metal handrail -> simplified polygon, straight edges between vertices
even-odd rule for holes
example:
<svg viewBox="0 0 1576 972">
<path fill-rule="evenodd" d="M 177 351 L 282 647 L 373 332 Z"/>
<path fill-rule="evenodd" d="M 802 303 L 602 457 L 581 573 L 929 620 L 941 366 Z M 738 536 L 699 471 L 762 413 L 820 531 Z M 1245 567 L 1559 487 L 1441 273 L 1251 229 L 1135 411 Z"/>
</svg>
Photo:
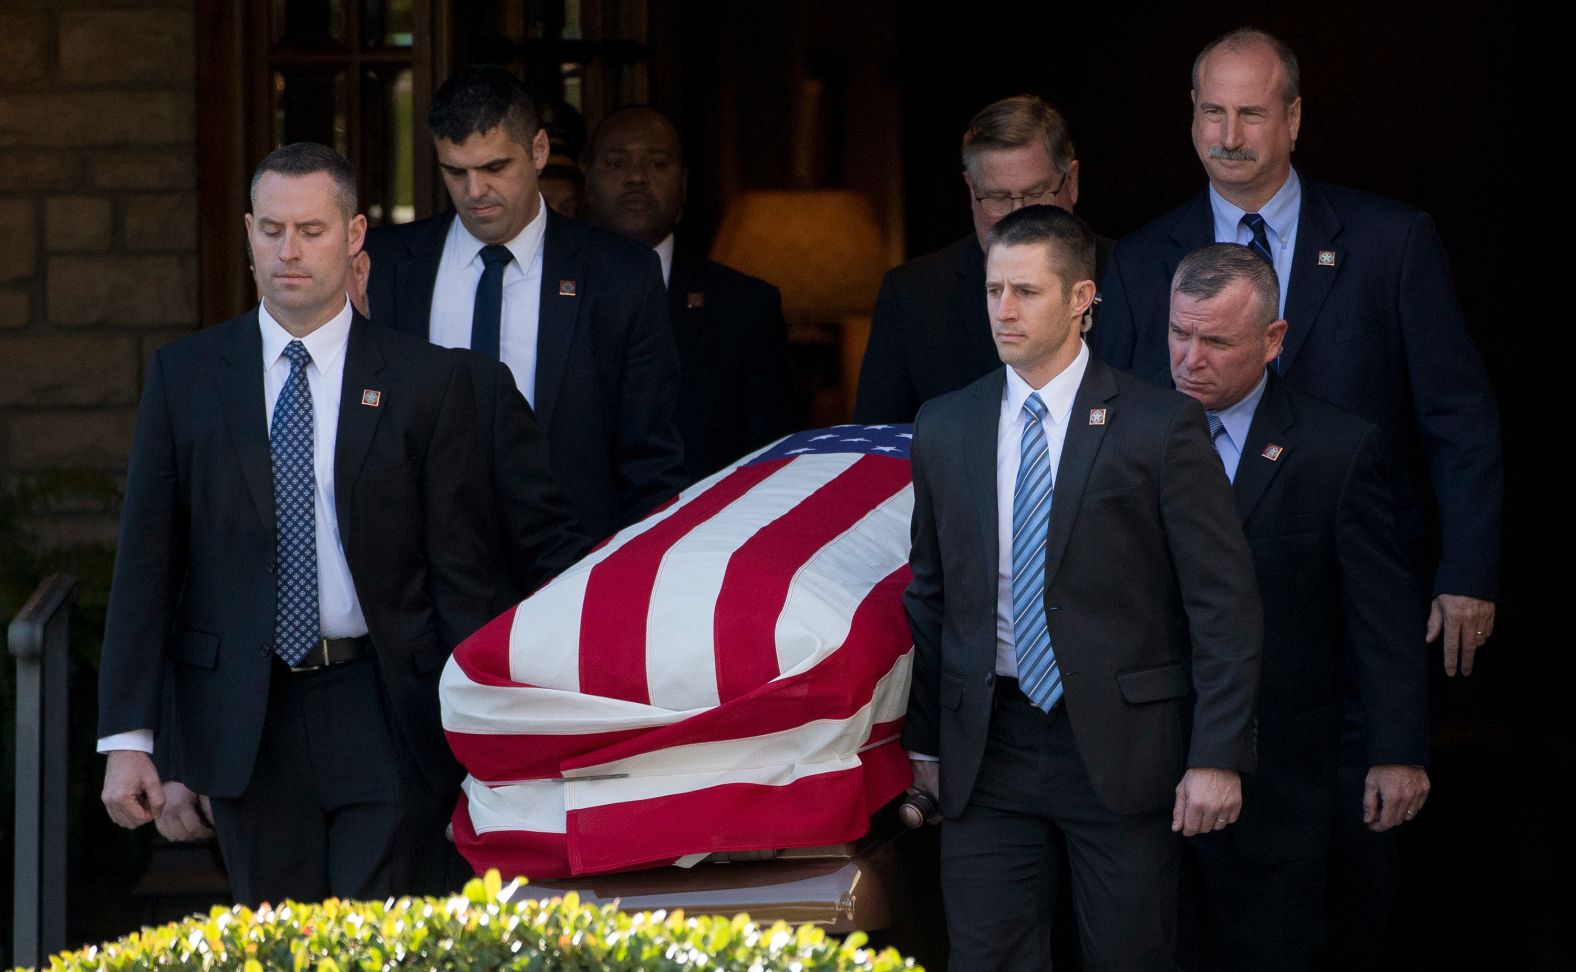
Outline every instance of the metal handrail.
<svg viewBox="0 0 1576 972">
<path fill-rule="evenodd" d="M 66 892 L 66 832 L 68 780 L 68 732 L 67 691 L 70 615 L 78 594 L 78 580 L 68 575 L 56 574 L 44 579 L 8 627 L 8 648 L 16 660 L 16 772 L 15 801 L 13 964 L 23 966 L 47 965 L 47 957 L 65 948 Z"/>
</svg>

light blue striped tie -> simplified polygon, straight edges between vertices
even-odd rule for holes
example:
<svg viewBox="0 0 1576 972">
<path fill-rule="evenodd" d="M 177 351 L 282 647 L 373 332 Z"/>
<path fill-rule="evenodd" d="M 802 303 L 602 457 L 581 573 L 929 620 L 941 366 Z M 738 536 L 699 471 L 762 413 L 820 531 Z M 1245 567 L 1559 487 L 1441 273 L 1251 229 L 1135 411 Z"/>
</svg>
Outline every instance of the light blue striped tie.
<svg viewBox="0 0 1576 972">
<path fill-rule="evenodd" d="M 1024 427 L 1021 439 L 1021 461 L 1013 498 L 1013 625 L 1020 689 L 1037 706 L 1048 713 L 1062 695 L 1061 675 L 1050 642 L 1045 610 L 1046 550 L 1051 499 L 1053 494 L 1052 473 L 1043 421 L 1049 410 L 1037 394 L 1031 394 L 1024 403 Z"/>
</svg>

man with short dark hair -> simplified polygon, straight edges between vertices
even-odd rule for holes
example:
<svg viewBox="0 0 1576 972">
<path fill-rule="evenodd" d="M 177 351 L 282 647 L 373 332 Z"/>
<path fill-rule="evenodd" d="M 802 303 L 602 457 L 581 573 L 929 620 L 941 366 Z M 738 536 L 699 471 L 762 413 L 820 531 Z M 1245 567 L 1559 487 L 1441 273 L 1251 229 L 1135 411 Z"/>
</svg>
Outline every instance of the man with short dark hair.
<svg viewBox="0 0 1576 972">
<path fill-rule="evenodd" d="M 1094 295 L 1094 236 L 1080 219 L 1054 206 L 1031 206 L 1004 217 L 989 232 L 984 290 L 1003 369 L 922 407 L 913 432 L 913 579 L 904 597 L 916 648 L 905 737 L 919 789 L 940 795 L 942 887 L 955 968 L 1020 970 L 1048 968 L 1051 918 L 1060 871 L 1070 871 L 1084 969 L 1171 968 L 1180 846 L 1175 836 L 1225 829 L 1241 810 L 1240 775 L 1254 764 L 1253 718 L 1261 634 L 1252 563 L 1198 404 L 1152 387 L 1091 359 L 1080 332 Z"/>
<path fill-rule="evenodd" d="M 1281 351 L 1287 323 L 1279 317 L 1279 287 L 1272 267 L 1246 247 L 1230 243 L 1209 245 L 1186 256 L 1176 269 L 1170 301 L 1169 350 L 1172 382 L 1204 406 L 1216 448 L 1233 486 L 1237 507 L 1255 562 L 1266 624 L 1258 710 L 1259 768 L 1243 782 L 1243 815 L 1229 833 L 1196 836 L 1191 843 L 1204 885 L 1204 958 L 1208 968 L 1226 970 L 1315 969 L 1325 940 L 1325 854 L 1336 818 L 1360 819 L 1373 831 L 1385 831 L 1416 817 L 1428 795 L 1427 659 L 1417 648 L 1421 625 L 1416 592 L 1397 531 L 1377 427 L 1289 387 L 1270 367 Z M 1367 728 L 1363 757 L 1367 770 L 1361 805 L 1338 801 L 1337 786 L 1345 677 L 1354 684 Z"/>
<path fill-rule="evenodd" d="M 439 891 L 446 865 L 443 832 L 463 774 L 447 748 L 439 715 L 436 679 L 452 648 L 490 618 L 494 594 L 483 534 L 483 476 L 469 373 L 456 355 L 375 327 L 353 312 L 346 295 L 347 275 L 365 230 L 348 161 L 324 146 L 298 142 L 270 153 L 256 169 L 246 227 L 262 302 L 246 314 L 166 346 L 154 356 L 138 414 L 100 670 L 100 751 L 108 754 L 103 800 L 117 824 L 140 827 L 165 811 L 164 781 L 149 754 L 208 799 L 235 896 L 242 903 Z M 187 789 L 177 790 L 183 813 L 197 817 Z"/>
<path fill-rule="evenodd" d="M 368 293 L 374 320 L 444 346 L 469 348 L 507 365 L 546 436 L 554 475 L 569 497 L 574 512 L 594 539 L 604 538 L 670 498 L 685 482 L 682 452 L 673 418 L 678 372 L 657 257 L 640 245 L 563 217 L 544 205 L 537 181 L 551 148 L 523 84 L 501 66 L 477 66 L 461 70 L 436 92 L 428 116 L 441 173 L 457 213 L 370 231 L 366 245 L 373 260 Z"/>
<path fill-rule="evenodd" d="M 678 131 L 668 117 L 646 105 L 620 108 L 603 119 L 591 137 L 586 156 L 585 202 L 592 221 L 657 250 L 668 292 L 668 309 L 681 364 L 678 421 L 690 477 L 698 480 L 792 430 L 786 330 L 778 288 L 674 244 L 687 195 L 688 175 Z"/>
<path fill-rule="evenodd" d="M 941 394 L 960 388 L 1000 366 L 980 297 L 984 284 L 984 250 L 989 229 L 1006 214 L 1024 205 L 1049 204 L 1072 212 L 1079 196 L 1079 165 L 1065 118 L 1049 104 L 1033 95 L 1019 95 L 988 104 L 970 121 L 962 140 L 963 181 L 968 193 L 975 232 L 934 253 L 909 261 L 885 274 L 877 301 L 859 379 L 854 416 L 859 423 L 910 423 L 922 403 Z M 1102 272 L 1110 241 L 1096 236 L 1096 279 Z"/>
</svg>

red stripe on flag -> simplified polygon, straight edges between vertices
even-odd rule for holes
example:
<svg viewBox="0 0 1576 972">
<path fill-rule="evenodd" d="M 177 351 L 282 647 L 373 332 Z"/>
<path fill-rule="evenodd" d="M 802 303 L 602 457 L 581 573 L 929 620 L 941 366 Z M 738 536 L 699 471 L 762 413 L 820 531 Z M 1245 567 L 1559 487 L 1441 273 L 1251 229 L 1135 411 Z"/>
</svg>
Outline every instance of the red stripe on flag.
<svg viewBox="0 0 1576 972">
<path fill-rule="evenodd" d="M 719 697 L 724 703 L 752 691 L 780 674 L 774 633 L 794 577 L 817 551 L 852 528 L 878 505 L 911 483 L 910 465 L 882 457 L 864 456 L 742 544 L 731 557 L 717 599 L 714 622 L 715 659 Z"/>
<path fill-rule="evenodd" d="M 748 694 L 671 725 L 659 727 L 627 741 L 565 761 L 565 769 L 585 767 L 671 747 L 709 741 L 742 738 L 791 730 L 813 720 L 848 718 L 869 702 L 874 686 L 912 646 L 901 595 L 911 575 L 906 563 L 875 585 L 856 610 L 845 644 L 811 669 L 791 677 L 767 682 Z M 527 747 L 528 743 L 494 737 L 496 745 Z"/>
<path fill-rule="evenodd" d="M 458 666 L 471 681 L 483 684 L 517 684 L 510 681 L 510 635 L 515 614 L 519 606 L 515 605 L 485 625 L 463 641 L 455 649 L 452 656 Z"/>
<path fill-rule="evenodd" d="M 497 868 L 506 882 L 515 877 L 535 878 L 567 875 L 569 871 L 566 835 L 518 830 L 490 832 L 479 836 L 474 830 L 468 810 L 468 798 L 462 793 L 451 817 L 455 845 L 479 875 L 491 868 Z"/>
<path fill-rule="evenodd" d="M 807 777 L 783 786 L 728 784 L 670 796 L 572 811 L 568 816 L 568 861 L 574 875 L 621 870 L 671 862 L 687 854 L 720 851 L 766 850 L 840 843 L 856 840 L 868 831 L 871 814 L 912 782 L 906 755 L 896 743 L 863 753 L 859 768 Z"/>
<path fill-rule="evenodd" d="M 631 538 L 615 553 L 593 567 L 586 587 L 580 633 L 580 689 L 582 693 L 650 704 L 646 670 L 646 625 L 655 578 L 663 557 L 672 545 L 780 468 L 787 460 L 741 467 L 672 514 Z"/>
<path fill-rule="evenodd" d="M 564 734 L 494 734 L 445 731 L 451 750 L 470 775 L 481 782 L 493 785 L 530 780 L 560 778 L 564 761 L 577 758 L 589 750 L 617 745 L 647 733 L 649 729 L 638 728 L 603 732 Z"/>
</svg>

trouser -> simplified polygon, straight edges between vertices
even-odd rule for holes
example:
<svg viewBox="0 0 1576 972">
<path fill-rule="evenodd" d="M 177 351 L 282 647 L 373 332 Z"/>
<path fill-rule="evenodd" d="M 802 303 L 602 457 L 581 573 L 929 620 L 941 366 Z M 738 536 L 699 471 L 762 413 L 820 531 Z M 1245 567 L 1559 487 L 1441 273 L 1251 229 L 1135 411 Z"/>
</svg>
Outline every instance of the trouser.
<svg viewBox="0 0 1576 972">
<path fill-rule="evenodd" d="M 1173 969 L 1180 839 L 1170 832 L 1170 808 L 1154 814 L 1127 815 L 1110 812 L 1095 794 L 1061 705 L 1046 715 L 1024 697 L 1012 679 L 1000 679 L 982 766 L 968 805 L 958 818 L 942 822 L 941 877 L 951 951 L 951 972 L 996 969 L 1026 972 L 1050 968 L 1052 917 L 1058 880 L 1068 871 L 1084 971 Z"/>
<path fill-rule="evenodd" d="M 1287 861 L 1264 863 L 1243 857 L 1229 829 L 1189 839 L 1190 857 L 1198 878 L 1192 884 L 1201 900 L 1201 968 L 1215 972 L 1308 972 L 1320 966 L 1325 940 L 1325 860 L 1322 851 Z"/>
</svg>

